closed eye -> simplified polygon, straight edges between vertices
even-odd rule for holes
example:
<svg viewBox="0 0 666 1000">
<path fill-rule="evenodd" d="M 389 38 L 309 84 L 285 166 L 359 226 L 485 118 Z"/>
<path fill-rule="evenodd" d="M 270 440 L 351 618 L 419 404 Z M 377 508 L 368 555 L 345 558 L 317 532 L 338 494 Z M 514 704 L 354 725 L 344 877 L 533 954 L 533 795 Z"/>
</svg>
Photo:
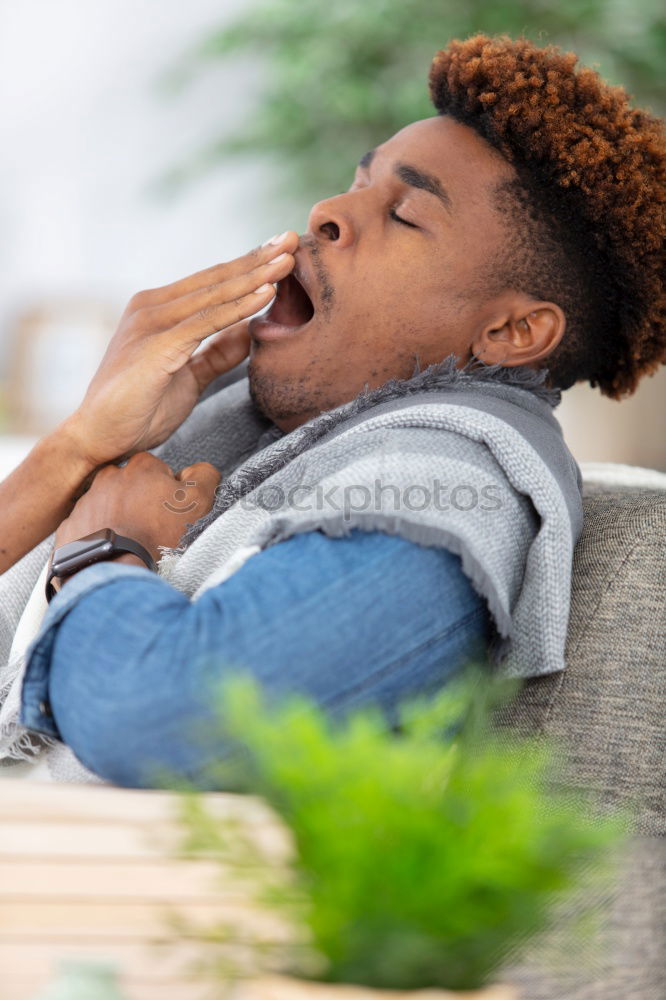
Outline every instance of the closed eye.
<svg viewBox="0 0 666 1000">
<path fill-rule="evenodd" d="M 389 216 L 395 221 L 412 228 L 419 228 L 416 225 L 408 221 L 397 215 L 394 209 L 390 209 Z"/>
</svg>

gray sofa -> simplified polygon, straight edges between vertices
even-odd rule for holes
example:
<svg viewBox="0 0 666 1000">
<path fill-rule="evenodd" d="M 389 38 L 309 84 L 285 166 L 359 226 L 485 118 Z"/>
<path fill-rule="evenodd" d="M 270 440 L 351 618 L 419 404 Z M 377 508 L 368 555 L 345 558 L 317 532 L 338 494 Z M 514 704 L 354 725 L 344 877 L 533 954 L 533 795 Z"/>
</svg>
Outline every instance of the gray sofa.
<svg viewBox="0 0 666 1000">
<path fill-rule="evenodd" d="M 596 792 L 610 808 L 617 803 L 631 804 L 635 814 L 635 834 L 621 865 L 621 879 L 611 897 L 599 900 L 606 918 L 602 953 L 583 966 L 569 945 L 558 949 L 558 932 L 551 933 L 551 943 L 561 959 L 558 971 L 545 964 L 542 951 L 530 953 L 497 977 L 521 986 L 523 1000 L 661 1000 L 666 994 L 664 934 L 666 915 L 664 908 L 664 749 L 662 741 L 666 683 L 666 610 L 665 605 L 666 475 L 622 466 L 583 465 L 585 525 L 575 553 L 566 671 L 528 681 L 516 699 L 497 713 L 497 723 L 505 733 L 537 732 L 559 739 L 566 751 L 570 783 Z M 41 763 L 0 769 L 37 780 L 48 780 Z"/>
<path fill-rule="evenodd" d="M 575 554 L 566 672 L 527 681 L 517 699 L 497 713 L 497 724 L 514 732 L 542 733 L 563 742 L 571 785 L 596 792 L 605 805 L 625 804 L 634 814 L 634 837 L 620 864 L 621 875 L 611 896 L 600 901 L 605 920 L 601 953 L 579 966 L 569 941 L 566 968 L 545 973 L 543 961 L 525 959 L 520 967 L 514 966 L 503 978 L 521 984 L 525 1000 L 662 1000 L 666 995 L 666 908 L 665 904 L 664 731 L 666 680 L 666 477 L 647 470 L 583 465 L 585 524 Z"/>
</svg>

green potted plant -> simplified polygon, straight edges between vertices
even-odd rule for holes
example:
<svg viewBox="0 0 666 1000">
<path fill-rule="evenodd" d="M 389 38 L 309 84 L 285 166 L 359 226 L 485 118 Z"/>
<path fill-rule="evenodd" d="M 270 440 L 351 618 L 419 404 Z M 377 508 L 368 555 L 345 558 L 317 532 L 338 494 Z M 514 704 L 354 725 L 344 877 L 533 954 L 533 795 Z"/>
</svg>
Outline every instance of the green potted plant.
<svg viewBox="0 0 666 1000">
<path fill-rule="evenodd" d="M 515 685 L 493 683 L 483 670 L 474 669 L 435 695 L 410 700 L 399 708 L 399 725 L 391 727 L 379 708 L 365 708 L 336 723 L 304 697 L 267 702 L 253 679 L 237 675 L 222 685 L 219 715 L 230 753 L 215 766 L 210 786 L 262 796 L 290 834 L 293 850 L 288 871 L 279 874 L 241 832 L 209 814 L 199 793 L 189 788 L 181 799 L 188 849 L 223 857 L 227 873 L 234 864 L 255 881 L 257 900 L 281 913 L 301 932 L 288 941 L 264 942 L 248 966 L 227 957 L 217 973 L 232 987 L 233 1000 L 378 1000 L 385 997 L 443 998 L 454 995 L 476 1000 L 515 1000 L 513 988 L 495 984 L 498 970 L 557 920 L 562 921 L 561 904 L 575 902 L 571 933 L 590 923 L 590 906 L 578 898 L 586 887 L 610 877 L 612 851 L 625 836 L 627 817 L 596 814 L 591 803 L 570 792 L 561 778 L 562 749 L 533 738 L 508 739 L 489 725 L 494 707 L 515 690 Z M 229 924 L 208 933 L 208 940 L 235 941 Z"/>
</svg>

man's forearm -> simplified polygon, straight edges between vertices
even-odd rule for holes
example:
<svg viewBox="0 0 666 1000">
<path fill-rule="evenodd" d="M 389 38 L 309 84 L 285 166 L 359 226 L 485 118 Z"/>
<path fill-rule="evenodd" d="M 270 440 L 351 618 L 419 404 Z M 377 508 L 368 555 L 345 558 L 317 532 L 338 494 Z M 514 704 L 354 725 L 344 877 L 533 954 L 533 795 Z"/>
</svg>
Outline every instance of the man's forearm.
<svg viewBox="0 0 666 1000">
<path fill-rule="evenodd" d="M 21 718 L 23 725 L 66 742 L 85 765 L 107 781 L 128 786 L 159 787 L 159 772 L 198 781 L 205 767 L 234 751 L 219 728 L 211 730 L 220 681 L 239 670 L 253 674 L 269 698 L 299 693 L 315 698 L 324 710 L 336 713 L 369 701 L 392 707 L 398 698 L 439 687 L 466 662 L 481 655 L 489 620 L 485 600 L 470 585 L 457 555 L 378 532 L 355 531 L 347 538 L 331 538 L 316 531 L 299 534 L 252 556 L 235 574 L 192 599 L 155 573 L 102 563 L 86 568 L 65 585 L 57 607 L 51 604 L 26 663 Z"/>
<path fill-rule="evenodd" d="M 232 369 L 249 354 L 249 318 L 275 297 L 274 285 L 294 268 L 298 234 L 289 230 L 236 260 L 209 268 L 167 286 L 138 293 L 130 302 L 78 409 L 51 434 L 39 441 L 24 462 L 0 485 L 0 574 L 8 569 L 68 518 L 87 478 L 101 466 L 150 450 L 166 440 L 189 415 L 206 386 L 216 377 Z M 202 351 L 194 350 L 213 333 L 212 339 Z"/>
<path fill-rule="evenodd" d="M 95 471 L 95 466 L 82 452 L 67 423 L 63 423 L 51 433 L 39 440 L 25 459 L 0 485 L 0 573 L 4 572 L 53 531 L 67 518 L 88 477 Z"/>
</svg>

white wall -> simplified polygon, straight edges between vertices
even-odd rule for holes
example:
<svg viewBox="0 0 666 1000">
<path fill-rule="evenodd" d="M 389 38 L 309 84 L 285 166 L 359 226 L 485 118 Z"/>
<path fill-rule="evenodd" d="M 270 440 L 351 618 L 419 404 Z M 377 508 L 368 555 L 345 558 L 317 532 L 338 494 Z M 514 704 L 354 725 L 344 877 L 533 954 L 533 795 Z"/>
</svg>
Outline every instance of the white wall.
<svg viewBox="0 0 666 1000">
<path fill-rule="evenodd" d="M 221 22 L 242 6 L 242 0 L 40 0 L 3 0 L 0 10 L 0 335 L 16 308 L 50 294 L 102 296 L 121 306 L 135 290 L 172 280 L 242 252 L 269 235 L 253 202 L 253 193 L 268 171 L 234 161 L 166 205 L 147 194 L 154 179 L 218 128 L 245 113 L 245 93 L 255 78 L 255 67 L 246 63 L 236 70 L 215 68 L 181 96 L 169 101 L 156 91 L 157 76 L 209 27 Z"/>
<path fill-rule="evenodd" d="M 167 204 L 148 196 L 149 184 L 206 138 L 245 115 L 258 81 L 258 62 L 250 58 L 234 68 L 213 68 L 177 99 L 167 100 L 157 92 L 156 78 L 210 27 L 223 22 L 244 6 L 239 0 L 0 0 L 0 381 L 10 333 L 18 311 L 52 297 L 99 298 L 119 314 L 133 291 L 170 281 L 239 254 L 286 227 L 302 230 L 306 218 L 285 217 L 276 202 L 270 215 L 265 206 L 270 185 L 269 167 L 232 160 Z M 666 424 L 666 371 L 645 382 L 634 399 L 618 405 L 601 399 L 598 393 L 579 387 L 567 393 L 559 413 L 571 448 L 579 459 L 624 461 L 666 468 L 666 436 L 658 430 Z"/>
</svg>

